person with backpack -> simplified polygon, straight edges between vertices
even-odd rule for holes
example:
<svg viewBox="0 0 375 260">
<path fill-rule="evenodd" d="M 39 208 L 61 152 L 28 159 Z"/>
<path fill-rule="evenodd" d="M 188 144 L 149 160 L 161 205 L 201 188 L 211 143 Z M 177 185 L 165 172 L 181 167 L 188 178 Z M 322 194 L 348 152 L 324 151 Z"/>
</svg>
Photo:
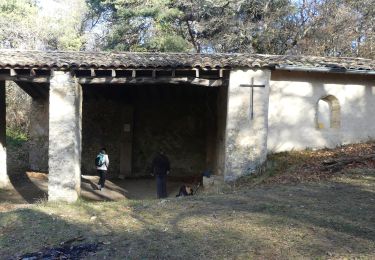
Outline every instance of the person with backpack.
<svg viewBox="0 0 375 260">
<path fill-rule="evenodd" d="M 153 160 L 152 165 L 152 171 L 151 175 L 153 176 L 155 175 L 156 176 L 157 186 L 157 198 L 166 198 L 167 196 L 166 184 L 167 178 L 168 173 L 169 175 L 170 169 L 170 164 L 169 160 L 162 150 L 159 151 L 159 152 Z"/>
<path fill-rule="evenodd" d="M 109 158 L 105 148 L 102 148 L 99 153 L 96 157 L 95 160 L 95 164 L 99 177 L 100 177 L 98 185 L 98 189 L 101 190 L 103 189 L 105 185 L 106 175 L 109 165 Z"/>
</svg>

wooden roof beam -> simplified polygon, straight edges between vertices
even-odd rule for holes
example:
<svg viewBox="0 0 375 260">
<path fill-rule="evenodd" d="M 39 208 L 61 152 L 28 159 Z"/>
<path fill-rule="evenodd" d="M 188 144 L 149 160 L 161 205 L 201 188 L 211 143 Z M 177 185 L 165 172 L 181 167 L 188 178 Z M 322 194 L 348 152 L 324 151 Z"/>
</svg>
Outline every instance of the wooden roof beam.
<svg viewBox="0 0 375 260">
<path fill-rule="evenodd" d="M 192 82 L 192 78 L 212 81 L 221 79 L 225 81 L 228 79 L 229 74 L 227 70 L 200 70 L 196 68 L 194 69 L 169 69 L 165 70 L 161 69 L 131 69 L 122 70 L 110 69 L 99 69 L 73 70 L 72 73 L 82 82 L 89 82 L 87 84 L 96 84 L 94 82 L 105 82 L 109 84 L 118 84 L 118 82 L 145 82 L 149 83 L 176 82 L 182 82 L 185 78 L 190 79 L 185 83 Z M 0 69 L 0 80 L 8 80 L 20 82 L 41 83 L 48 83 L 53 71 L 49 70 L 27 69 L 20 70 L 16 69 Z"/>
<path fill-rule="evenodd" d="M 49 70 L 27 69 L 0 69 L 0 80 L 5 80 L 22 82 L 39 83 L 44 83 L 49 82 L 50 71 Z"/>
<path fill-rule="evenodd" d="M 130 78 L 126 77 L 120 78 L 104 77 L 100 78 L 96 77 L 97 78 L 78 78 L 78 83 L 83 84 L 103 84 L 107 85 L 112 84 L 167 84 L 181 84 L 183 83 L 188 84 L 205 86 L 212 87 L 216 87 L 227 84 L 226 80 L 218 79 L 204 79 L 192 77 L 173 77 L 175 78 L 167 77 L 152 78 L 150 77 L 142 77 Z"/>
<path fill-rule="evenodd" d="M 44 99 L 48 98 L 49 93 L 48 92 L 48 86 L 45 85 L 47 84 L 34 84 L 29 82 L 15 81 L 16 84 L 30 96 L 35 99 Z"/>
</svg>

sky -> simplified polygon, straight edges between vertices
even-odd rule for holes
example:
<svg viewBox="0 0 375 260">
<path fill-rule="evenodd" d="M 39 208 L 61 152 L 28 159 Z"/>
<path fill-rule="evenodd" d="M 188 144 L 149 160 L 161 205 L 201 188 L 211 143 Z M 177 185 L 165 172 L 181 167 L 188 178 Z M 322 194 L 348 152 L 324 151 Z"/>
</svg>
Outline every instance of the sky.
<svg viewBox="0 0 375 260">
<path fill-rule="evenodd" d="M 66 9 L 67 12 L 69 7 L 69 6 L 65 4 L 64 6 L 64 1 L 48 0 L 37 0 L 37 1 L 42 8 L 42 13 L 47 15 L 51 15 L 57 11 L 55 10 L 57 10 L 61 8 Z"/>
</svg>

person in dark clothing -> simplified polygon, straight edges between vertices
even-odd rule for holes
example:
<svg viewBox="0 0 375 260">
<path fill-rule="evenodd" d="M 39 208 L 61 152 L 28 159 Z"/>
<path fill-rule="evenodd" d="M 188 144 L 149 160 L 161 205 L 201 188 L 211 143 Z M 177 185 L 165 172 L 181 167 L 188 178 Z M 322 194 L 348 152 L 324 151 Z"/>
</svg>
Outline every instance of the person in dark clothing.
<svg viewBox="0 0 375 260">
<path fill-rule="evenodd" d="M 152 165 L 152 172 L 151 174 L 156 176 L 157 186 L 157 197 L 160 198 L 166 198 L 167 196 L 166 184 L 167 178 L 168 173 L 169 175 L 170 169 L 170 164 L 169 160 L 163 151 L 159 151 L 159 152 L 153 160 Z"/>
</svg>

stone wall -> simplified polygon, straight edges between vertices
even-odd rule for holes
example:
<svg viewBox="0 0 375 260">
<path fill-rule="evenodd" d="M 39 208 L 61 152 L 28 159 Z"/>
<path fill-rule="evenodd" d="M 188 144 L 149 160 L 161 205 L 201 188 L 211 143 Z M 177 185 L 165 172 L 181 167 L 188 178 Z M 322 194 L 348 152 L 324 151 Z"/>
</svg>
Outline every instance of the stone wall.
<svg viewBox="0 0 375 260">
<path fill-rule="evenodd" d="M 48 172 L 48 140 L 49 130 L 48 124 L 49 116 L 48 103 L 49 105 L 48 99 L 33 99 L 31 105 L 30 117 L 29 144 L 29 166 L 30 170 L 37 171 Z"/>
<path fill-rule="evenodd" d="M 375 139 L 375 123 L 373 119 L 375 112 L 375 76 L 357 75 L 333 74 L 297 72 L 277 71 L 273 71 L 271 80 L 269 112 L 269 124 L 268 147 L 269 151 L 276 152 L 296 149 L 334 147 L 342 144 L 353 143 Z M 330 118 L 333 120 L 339 120 L 339 126 L 335 123 L 319 128 L 317 124 L 317 106 L 319 99 L 327 99 L 326 97 L 337 100 L 340 107 L 339 118 Z"/>
<path fill-rule="evenodd" d="M 109 176 L 118 176 L 120 164 L 120 134 L 122 124 L 120 119 L 121 117 L 121 103 L 104 97 L 88 97 L 84 95 L 83 101 L 82 140 L 83 144 L 82 151 L 82 174 L 95 174 L 96 170 L 94 162 L 96 156 L 101 148 L 105 147 L 109 155 L 110 163 L 110 171 L 108 172 Z"/>
<path fill-rule="evenodd" d="M 150 176 L 150 164 L 155 153 L 162 148 L 171 160 L 172 176 L 188 176 L 197 175 L 206 169 L 208 149 L 214 149 L 215 145 L 207 145 L 208 124 L 207 115 L 216 115 L 216 103 L 217 89 L 204 87 L 190 86 L 165 86 L 143 85 L 144 86 L 116 87 L 111 86 L 106 88 L 92 86 L 84 87 L 83 118 L 83 137 L 82 170 L 84 174 L 95 174 L 94 159 L 100 147 L 107 147 L 110 159 L 109 177 L 118 177 L 120 169 L 121 136 L 124 126 L 122 121 L 121 111 L 127 107 L 133 109 L 133 123 L 131 127 L 133 131 L 132 152 L 132 174 L 125 177 L 137 177 Z M 216 142 L 216 122 L 211 133 L 214 137 L 212 142 Z"/>
</svg>

